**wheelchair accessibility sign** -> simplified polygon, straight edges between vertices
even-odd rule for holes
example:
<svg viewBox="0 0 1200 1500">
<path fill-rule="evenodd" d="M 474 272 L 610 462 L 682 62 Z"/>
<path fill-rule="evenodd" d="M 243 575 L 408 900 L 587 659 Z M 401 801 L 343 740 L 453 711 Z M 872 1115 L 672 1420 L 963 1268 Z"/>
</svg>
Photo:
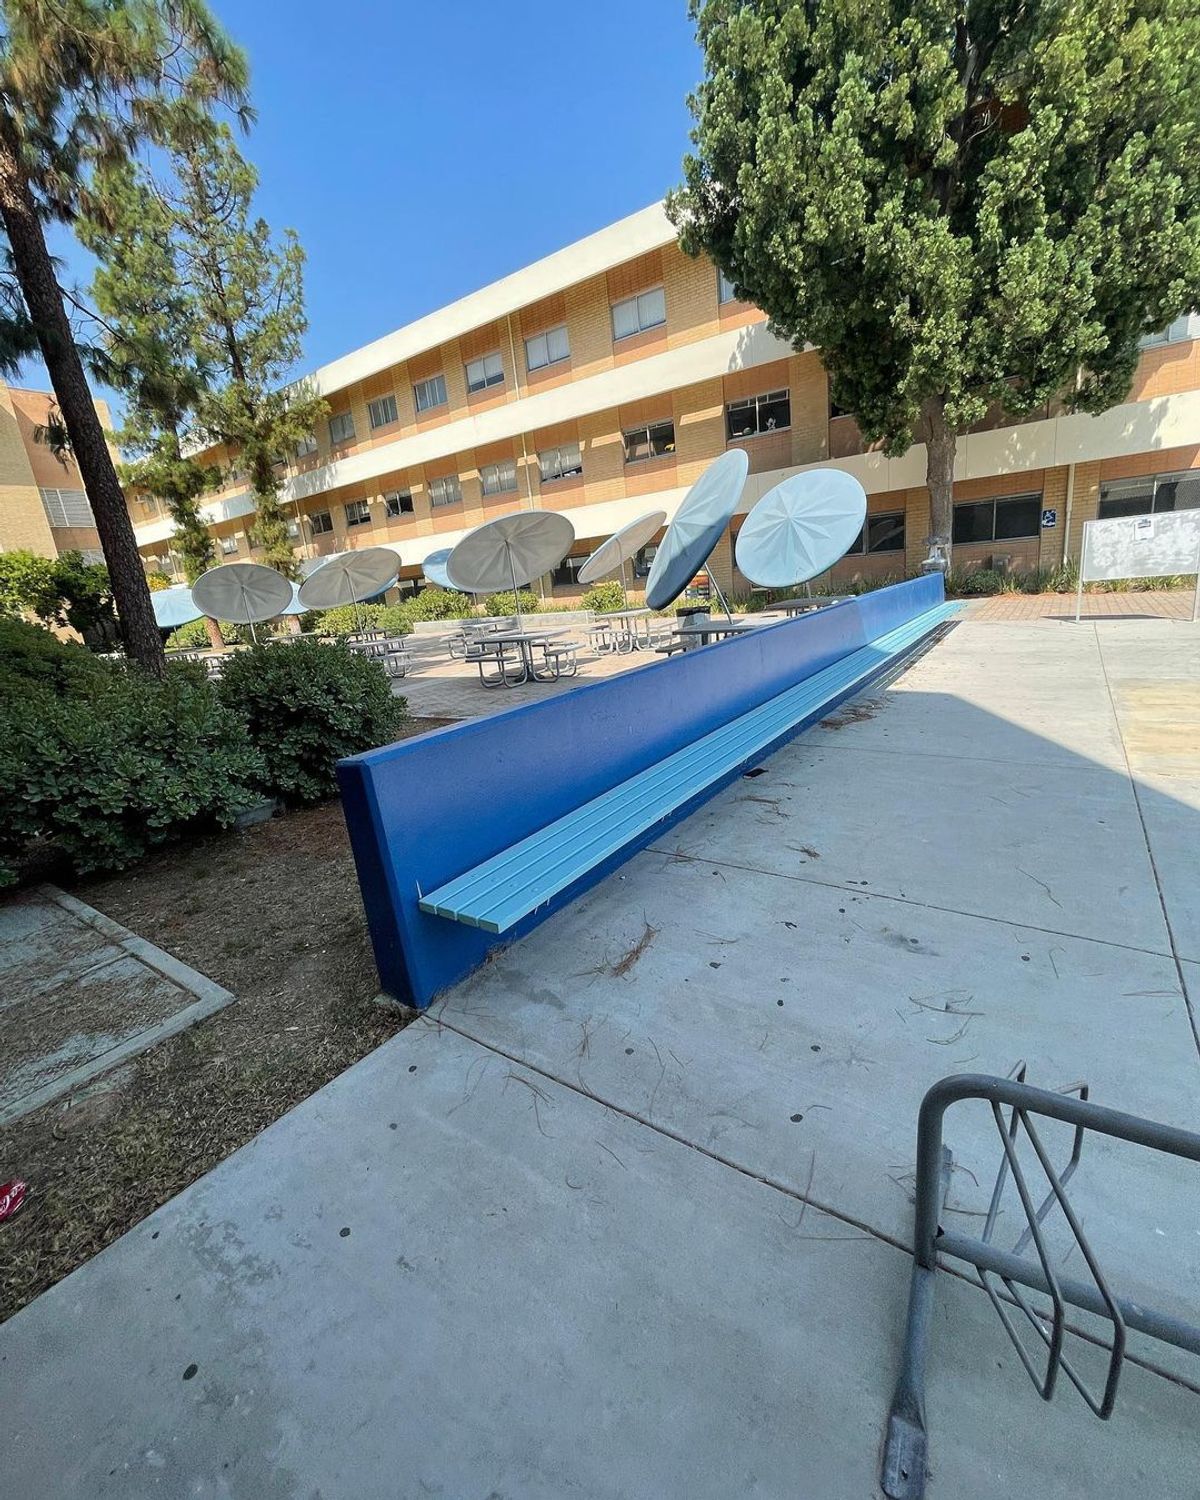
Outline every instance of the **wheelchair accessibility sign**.
<svg viewBox="0 0 1200 1500">
<path fill-rule="evenodd" d="M 1041 514 L 1041 525 L 1042 529 L 1052 529 L 1056 527 L 1057 523 L 1057 508 L 1044 508 Z"/>
</svg>

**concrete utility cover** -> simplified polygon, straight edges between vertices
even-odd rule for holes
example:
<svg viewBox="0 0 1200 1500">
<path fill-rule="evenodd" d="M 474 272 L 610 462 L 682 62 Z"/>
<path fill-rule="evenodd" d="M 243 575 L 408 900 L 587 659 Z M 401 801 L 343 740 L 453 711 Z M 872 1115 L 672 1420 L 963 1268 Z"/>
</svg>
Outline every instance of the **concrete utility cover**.
<svg viewBox="0 0 1200 1500">
<path fill-rule="evenodd" d="M 232 1002 L 234 995 L 76 899 L 47 885 L 37 891 L 19 895 L 0 908 L 0 1124 L 6 1123 L 46 1103 Z"/>
</svg>

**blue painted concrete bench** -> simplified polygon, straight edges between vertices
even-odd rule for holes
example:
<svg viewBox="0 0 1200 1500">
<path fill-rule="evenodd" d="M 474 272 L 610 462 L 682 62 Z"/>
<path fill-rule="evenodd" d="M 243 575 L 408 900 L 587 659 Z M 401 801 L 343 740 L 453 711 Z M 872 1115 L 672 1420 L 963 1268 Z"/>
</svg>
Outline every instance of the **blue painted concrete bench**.
<svg viewBox="0 0 1200 1500">
<path fill-rule="evenodd" d="M 937 575 L 882 590 L 537 702 L 409 740 L 341 762 L 337 773 L 383 988 L 406 1003 L 420 1008 L 483 961 L 490 949 L 524 934 L 780 745 L 909 654 L 951 613 Z"/>
</svg>

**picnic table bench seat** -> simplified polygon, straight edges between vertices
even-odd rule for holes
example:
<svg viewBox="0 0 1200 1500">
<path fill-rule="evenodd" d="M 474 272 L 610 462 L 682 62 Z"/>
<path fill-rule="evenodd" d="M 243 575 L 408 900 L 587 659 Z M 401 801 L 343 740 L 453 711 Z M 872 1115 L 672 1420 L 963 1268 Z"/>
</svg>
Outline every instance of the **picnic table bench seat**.
<svg viewBox="0 0 1200 1500">
<path fill-rule="evenodd" d="M 421 897 L 421 911 L 499 934 L 507 931 L 622 849 L 645 842 L 645 835 L 663 820 L 712 794 L 765 751 L 816 719 L 909 651 L 957 609 L 941 603 L 713 731 Z"/>
</svg>

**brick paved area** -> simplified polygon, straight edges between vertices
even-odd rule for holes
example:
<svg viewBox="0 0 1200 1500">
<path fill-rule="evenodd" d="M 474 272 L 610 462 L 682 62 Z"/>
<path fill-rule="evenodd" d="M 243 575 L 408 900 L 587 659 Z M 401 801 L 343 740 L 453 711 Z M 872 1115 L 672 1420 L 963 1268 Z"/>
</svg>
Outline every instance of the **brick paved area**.
<svg viewBox="0 0 1200 1500">
<path fill-rule="evenodd" d="M 1083 600 L 1082 618 L 1091 620 L 1117 617 L 1191 620 L 1194 598 L 1193 591 L 1182 590 L 1117 593 L 1086 593 Z M 1074 594 L 1051 593 L 1039 595 L 1010 594 L 979 601 L 971 606 L 971 619 L 981 621 L 1023 621 L 1052 618 L 1074 618 L 1076 599 Z"/>
</svg>

